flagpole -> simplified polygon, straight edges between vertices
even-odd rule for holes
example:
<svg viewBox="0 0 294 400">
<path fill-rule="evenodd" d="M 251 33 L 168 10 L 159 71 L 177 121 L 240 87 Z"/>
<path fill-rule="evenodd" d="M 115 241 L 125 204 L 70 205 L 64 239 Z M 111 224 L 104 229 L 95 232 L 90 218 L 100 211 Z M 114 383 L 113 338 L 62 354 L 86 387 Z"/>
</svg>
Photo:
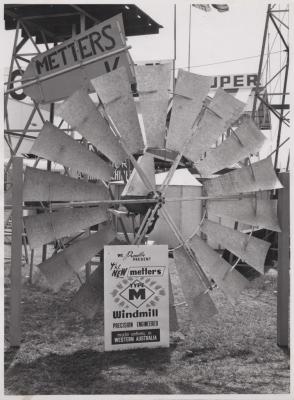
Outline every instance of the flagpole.
<svg viewBox="0 0 294 400">
<path fill-rule="evenodd" d="M 191 49 L 191 10 L 192 6 L 190 3 L 189 8 L 189 30 L 188 47 L 188 70 L 190 73 L 190 65 Z"/>
<path fill-rule="evenodd" d="M 173 37 L 174 41 L 173 56 L 173 94 L 175 91 L 175 72 L 176 68 L 177 46 L 177 36 L 176 25 L 177 21 L 176 8 L 176 4 L 174 4 L 174 33 Z"/>
</svg>

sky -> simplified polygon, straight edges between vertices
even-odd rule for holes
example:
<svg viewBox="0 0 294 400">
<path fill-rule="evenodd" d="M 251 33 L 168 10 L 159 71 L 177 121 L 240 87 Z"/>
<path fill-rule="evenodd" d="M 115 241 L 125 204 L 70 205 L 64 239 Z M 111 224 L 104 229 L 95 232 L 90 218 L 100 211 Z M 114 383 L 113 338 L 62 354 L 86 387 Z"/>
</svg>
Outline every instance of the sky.
<svg viewBox="0 0 294 400">
<path fill-rule="evenodd" d="M 230 11 L 226 13 L 219 13 L 214 9 L 210 12 L 205 12 L 196 8 L 192 7 L 191 12 L 191 66 L 195 66 L 239 58 L 247 56 L 258 55 L 260 51 L 265 19 L 266 5 L 263 1 L 255 2 L 253 8 L 248 1 L 235 1 L 230 4 Z M 158 58 L 164 59 L 173 58 L 174 34 L 174 8 L 172 2 L 160 1 L 156 3 L 147 1 L 140 1 L 135 3 L 163 26 L 159 35 L 154 35 L 154 39 L 150 41 L 148 45 L 144 46 L 140 37 L 129 38 L 129 43 L 133 46 L 131 51 L 135 59 Z M 176 36 L 177 50 L 176 55 L 177 67 L 188 67 L 189 17 L 189 2 L 183 0 L 176 3 Z M 205 74 L 239 73 L 256 71 L 258 64 L 258 58 L 250 60 L 226 64 L 194 68 L 190 71 Z"/>
</svg>

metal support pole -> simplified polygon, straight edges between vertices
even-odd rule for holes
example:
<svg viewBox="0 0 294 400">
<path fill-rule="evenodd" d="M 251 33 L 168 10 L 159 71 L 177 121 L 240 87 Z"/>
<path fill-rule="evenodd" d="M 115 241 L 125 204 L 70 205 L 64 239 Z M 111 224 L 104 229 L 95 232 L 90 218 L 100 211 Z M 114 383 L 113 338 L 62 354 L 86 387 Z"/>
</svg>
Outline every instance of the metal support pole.
<svg viewBox="0 0 294 400">
<path fill-rule="evenodd" d="M 277 137 L 277 141 L 276 145 L 277 151 L 275 157 L 274 168 L 276 169 L 277 167 L 279 151 L 280 142 L 281 138 L 282 125 L 284 121 L 284 111 L 283 107 L 282 108 L 281 111 L 281 115 L 279 119 L 278 133 Z M 285 72 L 283 90 L 282 101 L 282 107 L 283 106 L 284 106 L 286 97 L 285 93 L 287 92 L 288 70 L 289 72 L 289 53 L 287 53 L 287 59 Z"/>
<path fill-rule="evenodd" d="M 269 19 L 270 17 L 271 5 L 269 4 L 268 6 L 264 31 L 263 38 L 261 53 L 261 57 L 260 58 L 258 72 L 257 81 L 253 103 L 252 114 L 252 118 L 254 121 L 255 117 L 257 102 L 257 97 L 259 94 L 261 83 L 261 78 L 263 62 L 265 49 L 266 42 L 267 38 L 268 26 Z"/>
<path fill-rule="evenodd" d="M 176 47 L 177 41 L 177 37 L 176 22 L 177 24 L 176 17 L 176 4 L 174 4 L 174 48 L 173 67 L 173 83 L 172 81 L 173 89 L 173 94 L 175 91 L 175 75 L 176 65 L 176 61 L 177 45 Z"/>
<path fill-rule="evenodd" d="M 277 344 L 280 346 L 289 346 L 289 307 L 290 285 L 290 214 L 289 203 L 290 201 L 289 197 L 290 193 L 289 187 L 290 183 L 289 177 L 289 173 L 280 173 L 278 175 L 280 180 L 284 187 L 278 191 L 278 214 L 281 231 L 278 235 L 278 275 L 277 290 L 278 294 L 277 301 Z"/>
<path fill-rule="evenodd" d="M 11 60 L 9 69 L 8 80 L 8 88 L 11 82 L 11 79 L 13 68 L 15 57 L 17 53 L 17 44 L 19 33 L 20 28 L 19 25 L 20 25 L 18 20 L 17 22 L 15 36 Z M 10 126 L 8 112 L 8 97 L 7 95 L 4 99 L 4 120 L 6 123 L 6 128 L 10 130 Z M 12 147 L 12 142 L 10 137 L 8 135 L 7 139 L 9 142 Z M 11 156 L 13 153 L 12 151 Z"/>
<path fill-rule="evenodd" d="M 189 8 L 189 28 L 188 45 L 188 70 L 190 73 L 190 68 L 191 60 L 190 62 L 191 56 L 191 12 L 192 6 L 190 3 Z"/>
<path fill-rule="evenodd" d="M 23 161 L 22 157 L 13 157 L 13 163 L 12 178 L 13 182 L 12 191 L 12 200 L 13 204 L 12 215 L 12 232 L 11 255 L 11 261 L 10 278 L 11 282 L 10 303 L 10 318 L 9 333 L 10 345 L 13 347 L 19 347 L 21 339 L 21 282 L 22 278 L 21 273 L 22 243 L 23 222 L 22 219 L 22 207 L 23 197 L 22 193 L 23 189 Z"/>
</svg>

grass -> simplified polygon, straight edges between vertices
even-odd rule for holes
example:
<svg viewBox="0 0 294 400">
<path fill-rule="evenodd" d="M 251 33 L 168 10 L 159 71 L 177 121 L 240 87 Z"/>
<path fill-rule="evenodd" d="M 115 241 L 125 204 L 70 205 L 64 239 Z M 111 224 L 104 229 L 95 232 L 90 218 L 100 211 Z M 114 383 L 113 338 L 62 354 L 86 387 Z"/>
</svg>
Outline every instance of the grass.
<svg viewBox="0 0 294 400">
<path fill-rule="evenodd" d="M 289 354 L 276 345 L 276 275 L 267 274 L 253 283 L 252 287 L 242 294 L 234 309 L 220 292 L 216 291 L 213 296 L 220 313 L 208 323 L 193 327 L 189 326 L 189 318 L 185 308 L 179 317 L 183 331 L 171 334 L 171 345 L 169 349 L 142 350 L 105 353 L 103 349 L 103 315 L 98 315 L 92 320 L 87 320 L 69 307 L 69 301 L 78 286 L 77 280 L 68 283 L 56 294 L 46 288 L 42 279 L 38 279 L 35 284 L 29 285 L 25 277 L 22 294 L 23 310 L 22 330 L 23 336 L 21 347 L 15 350 L 7 348 L 5 354 L 5 392 L 10 395 L 113 394 L 170 394 L 289 393 Z M 5 314 L 6 322 L 9 317 L 9 306 L 8 302 L 9 284 L 8 274 L 9 264 L 5 264 L 6 273 L 5 286 L 6 295 Z M 28 270 L 24 265 L 22 275 L 27 276 Z"/>
</svg>

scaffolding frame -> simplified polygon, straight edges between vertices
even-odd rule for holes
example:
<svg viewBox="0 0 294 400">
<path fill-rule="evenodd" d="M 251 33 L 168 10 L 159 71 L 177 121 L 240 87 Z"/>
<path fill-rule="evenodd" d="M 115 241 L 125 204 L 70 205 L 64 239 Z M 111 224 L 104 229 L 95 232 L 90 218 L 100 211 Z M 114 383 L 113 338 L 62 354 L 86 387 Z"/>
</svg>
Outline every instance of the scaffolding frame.
<svg viewBox="0 0 294 400">
<path fill-rule="evenodd" d="M 261 51 L 258 70 L 257 83 L 253 102 L 252 117 L 255 121 L 257 118 L 257 101 L 263 103 L 278 121 L 278 126 L 274 165 L 275 170 L 278 164 L 279 152 L 280 147 L 289 140 L 281 142 L 281 135 L 283 126 L 289 127 L 289 110 L 289 104 L 286 103 L 286 97 L 290 94 L 287 92 L 289 68 L 289 38 L 287 34 L 289 31 L 289 25 L 285 20 L 289 18 L 289 5 L 283 9 L 278 9 L 276 5 L 269 4 L 267 10 Z M 279 40 L 278 45 L 280 46 L 281 52 L 286 54 L 285 60 L 280 66 L 278 70 L 273 73 L 269 72 L 268 76 L 264 77 L 264 72 L 272 57 L 271 50 L 275 44 L 277 38 Z M 267 97 L 275 98 L 275 102 L 273 105 L 270 99 L 266 98 L 267 88 L 275 82 L 275 88 L 269 93 Z M 277 80 L 281 80 L 282 91 L 277 88 Z M 274 40 L 270 36 L 271 28 L 275 34 Z M 280 98 L 280 103 L 277 104 L 276 98 Z M 289 167 L 289 157 L 288 155 L 287 171 Z"/>
</svg>

